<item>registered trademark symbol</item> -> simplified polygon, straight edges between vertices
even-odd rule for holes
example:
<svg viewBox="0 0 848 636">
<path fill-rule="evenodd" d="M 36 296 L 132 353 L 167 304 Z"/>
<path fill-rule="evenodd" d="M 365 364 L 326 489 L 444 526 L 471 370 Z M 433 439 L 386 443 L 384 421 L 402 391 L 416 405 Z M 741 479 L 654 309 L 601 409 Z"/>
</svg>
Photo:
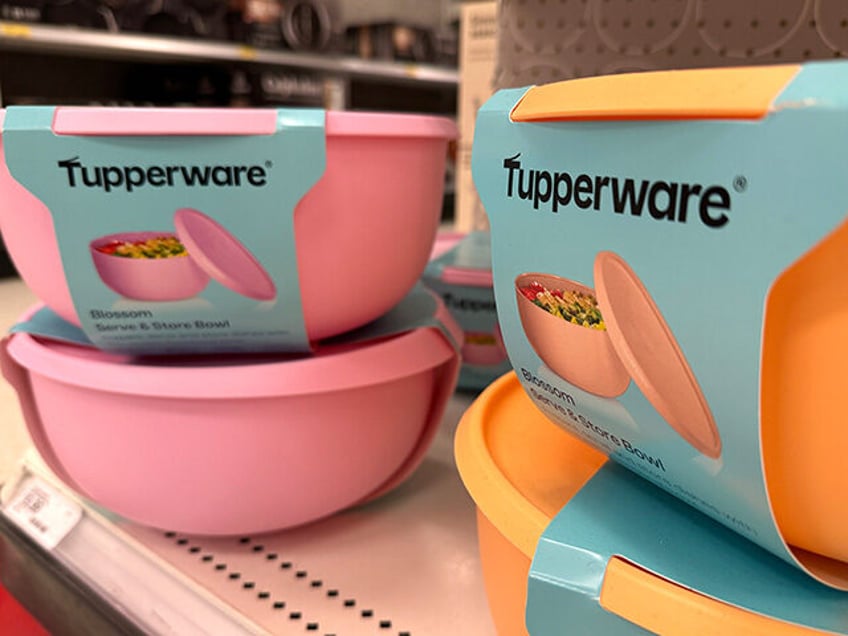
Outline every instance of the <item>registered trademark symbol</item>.
<svg viewBox="0 0 848 636">
<path fill-rule="evenodd" d="M 265 164 L 266 168 L 272 168 L 273 164 L 272 161 L 268 160 L 264 162 L 266 163 Z"/>
<path fill-rule="evenodd" d="M 742 192 L 746 190 L 748 185 L 747 177 L 740 175 L 734 178 L 733 183 L 733 188 L 738 192 Z"/>
</svg>

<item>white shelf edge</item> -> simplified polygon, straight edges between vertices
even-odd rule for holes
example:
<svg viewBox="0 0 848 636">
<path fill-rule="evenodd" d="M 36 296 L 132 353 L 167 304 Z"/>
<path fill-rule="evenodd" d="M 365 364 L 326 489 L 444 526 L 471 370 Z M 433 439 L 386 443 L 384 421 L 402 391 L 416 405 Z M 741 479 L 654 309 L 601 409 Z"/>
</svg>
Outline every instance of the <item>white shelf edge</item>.
<svg viewBox="0 0 848 636">
<path fill-rule="evenodd" d="M 44 466 L 34 449 L 29 449 L 21 460 L 17 474 L 7 488 L 6 499 L 10 499 L 17 485 L 29 476 L 44 482 L 83 511 L 77 526 L 51 551 L 56 559 L 83 582 L 98 593 L 130 622 L 147 633 L 168 634 L 184 636 L 206 636 L 210 634 L 229 634 L 233 636 L 270 636 L 266 631 L 243 615 L 236 612 L 204 589 L 192 584 L 185 574 L 154 557 L 134 540 L 128 537 L 55 478 Z M 0 513 L 17 525 L 16 521 L 0 507 Z"/>
</svg>

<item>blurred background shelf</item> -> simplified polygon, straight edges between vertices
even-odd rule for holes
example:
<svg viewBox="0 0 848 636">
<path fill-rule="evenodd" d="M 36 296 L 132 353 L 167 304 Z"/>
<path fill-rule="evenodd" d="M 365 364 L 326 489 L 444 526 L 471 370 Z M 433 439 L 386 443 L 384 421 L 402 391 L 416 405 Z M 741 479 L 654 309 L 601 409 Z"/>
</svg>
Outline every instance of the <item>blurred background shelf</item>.
<svg viewBox="0 0 848 636">
<path fill-rule="evenodd" d="M 458 82 L 458 74 L 455 68 L 423 64 L 364 59 L 331 53 L 315 53 L 275 50 L 235 43 L 139 34 L 124 33 L 11 22 L 0 22 L 0 50 L 19 53 L 69 55 L 76 57 L 102 58 L 113 61 L 170 62 L 243 63 L 321 73 L 340 78 L 362 78 L 402 84 L 420 84 L 455 88 Z"/>
<path fill-rule="evenodd" d="M 422 3 L 409 0 L 372 0 L 365 4 L 354 0 L 0 0 L 0 107 L 19 105 L 55 105 L 163 107 L 315 107 L 339 110 L 427 113 L 456 118 L 458 107 L 458 11 L 455 0 Z M 444 221 L 451 221 L 454 215 L 455 167 L 452 153 L 445 180 Z M 0 278 L 15 273 L 0 240 Z"/>
<path fill-rule="evenodd" d="M 419 112 L 455 116 L 457 111 L 459 18 L 458 0 L 441 0 L 425 3 L 408 0 L 371 0 L 367 3 L 350 0 L 0 0 L 0 104 L 33 104 L 197 106 L 313 106 L 342 109 Z"/>
</svg>

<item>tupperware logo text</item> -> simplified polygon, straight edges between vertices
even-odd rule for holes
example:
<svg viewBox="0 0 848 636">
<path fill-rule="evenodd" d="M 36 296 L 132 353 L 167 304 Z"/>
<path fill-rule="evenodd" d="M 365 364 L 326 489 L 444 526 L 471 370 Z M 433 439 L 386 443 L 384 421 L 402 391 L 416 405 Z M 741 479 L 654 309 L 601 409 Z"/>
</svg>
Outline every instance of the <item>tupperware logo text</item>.
<svg viewBox="0 0 848 636">
<path fill-rule="evenodd" d="M 134 165 L 114 166 L 84 166 L 78 157 L 57 161 L 58 167 L 66 172 L 69 187 L 74 188 L 81 186 L 91 188 L 101 188 L 107 193 L 116 190 L 122 190 L 129 192 L 148 186 L 158 188 L 179 185 L 190 187 L 235 187 L 246 186 L 261 187 L 267 185 L 267 171 L 262 165 L 246 165 L 167 165 L 141 166 Z"/>
<path fill-rule="evenodd" d="M 522 166 L 519 153 L 504 159 L 503 166 L 506 171 L 506 196 L 532 202 L 533 208 L 558 213 L 560 209 L 573 205 L 580 209 L 597 211 L 606 208 L 617 214 L 685 223 L 694 217 L 709 228 L 720 228 L 728 224 L 731 207 L 731 193 L 723 186 L 685 183 L 659 180 L 654 181 L 603 175 L 575 174 L 536 169 L 527 169 Z"/>
</svg>

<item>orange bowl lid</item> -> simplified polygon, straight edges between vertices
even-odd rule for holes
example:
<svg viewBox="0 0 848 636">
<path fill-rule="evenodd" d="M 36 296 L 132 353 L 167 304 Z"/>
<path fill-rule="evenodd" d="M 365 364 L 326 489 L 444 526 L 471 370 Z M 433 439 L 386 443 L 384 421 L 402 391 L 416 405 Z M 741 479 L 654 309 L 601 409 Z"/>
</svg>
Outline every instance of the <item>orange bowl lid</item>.
<svg viewBox="0 0 848 636">
<path fill-rule="evenodd" d="M 800 71 L 800 65 L 788 64 L 651 71 L 603 75 L 567 80 L 530 88 L 511 114 L 511 120 L 519 122 L 548 121 L 613 120 L 760 119 L 768 115 L 775 99 Z"/>
<path fill-rule="evenodd" d="M 576 437 L 558 428 L 530 400 L 513 371 L 492 383 L 465 413 L 456 432 L 455 453 L 461 478 L 480 511 L 503 536 L 531 560 L 541 536 L 556 515 L 584 486 L 605 463 L 607 457 Z M 648 631 L 673 636 L 696 634 L 749 634 L 753 636 L 803 636 L 832 633 L 791 623 L 726 603 L 652 573 L 617 555 L 606 564 L 598 603 L 605 609 Z M 836 595 L 836 591 L 822 587 L 822 595 Z"/>
<path fill-rule="evenodd" d="M 481 394 L 463 417 L 457 430 L 455 441 L 455 454 L 461 478 L 477 506 L 504 536 L 531 559 L 539 538 L 553 517 L 582 487 L 606 461 L 605 455 L 558 428 L 530 400 L 514 373 L 510 372 L 494 382 Z"/>
</svg>

